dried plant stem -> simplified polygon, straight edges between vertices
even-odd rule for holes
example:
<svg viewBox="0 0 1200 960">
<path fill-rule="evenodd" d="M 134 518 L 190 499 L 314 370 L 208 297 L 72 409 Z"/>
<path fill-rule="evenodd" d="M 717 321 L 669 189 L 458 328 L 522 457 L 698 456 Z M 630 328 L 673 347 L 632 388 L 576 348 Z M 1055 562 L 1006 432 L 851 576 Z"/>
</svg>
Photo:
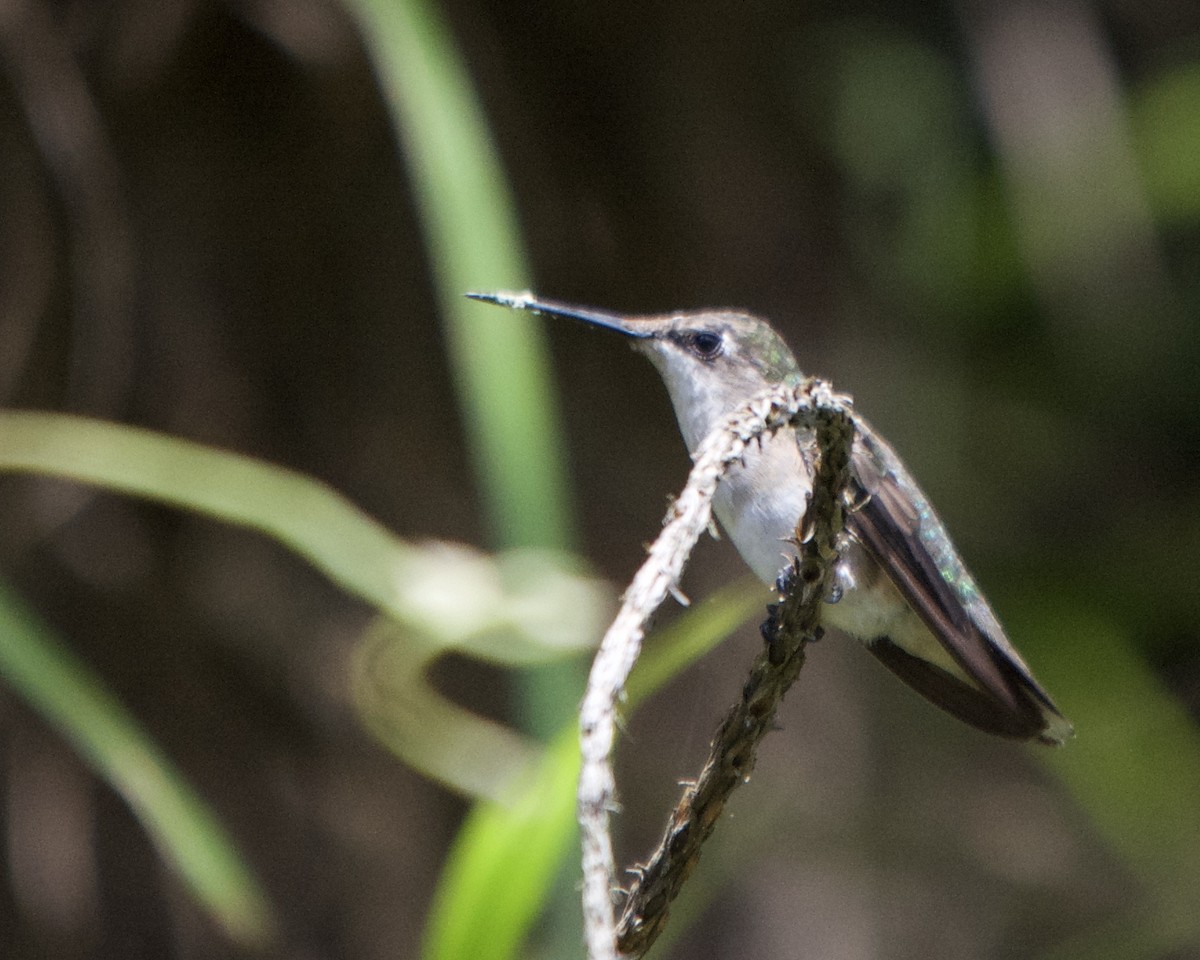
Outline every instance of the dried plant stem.
<svg viewBox="0 0 1200 960">
<path fill-rule="evenodd" d="M 770 727 L 776 707 L 803 664 L 803 643 L 815 630 L 828 573 L 836 560 L 853 429 L 849 398 L 834 394 L 824 382 L 812 378 L 795 387 L 780 387 L 756 397 L 707 437 L 697 452 L 688 483 L 669 514 L 662 531 L 634 579 L 594 661 L 581 711 L 582 764 L 578 795 L 578 814 L 582 832 L 583 906 L 588 960 L 616 960 L 620 954 L 643 954 L 665 925 L 668 907 L 698 858 L 701 846 L 714 827 L 728 795 L 753 769 L 756 746 Z M 688 788 L 672 816 L 660 848 L 641 872 L 625 904 L 619 946 L 613 896 L 617 888 L 608 814 L 615 807 L 615 783 L 611 765 L 617 701 L 638 654 L 648 620 L 678 582 L 691 551 L 711 519 L 711 501 L 721 476 L 764 434 L 792 425 L 813 429 L 819 454 L 811 504 L 797 537 L 800 546 L 797 585 L 780 609 L 778 642 L 756 660 L 740 700 L 721 724 L 708 761 L 696 783 Z"/>
</svg>

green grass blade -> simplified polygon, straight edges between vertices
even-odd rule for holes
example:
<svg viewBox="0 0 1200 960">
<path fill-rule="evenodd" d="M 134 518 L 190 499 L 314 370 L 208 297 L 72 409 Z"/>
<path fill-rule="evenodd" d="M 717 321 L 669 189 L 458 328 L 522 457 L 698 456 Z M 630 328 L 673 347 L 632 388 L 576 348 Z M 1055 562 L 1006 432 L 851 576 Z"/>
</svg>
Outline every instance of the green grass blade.
<svg viewBox="0 0 1200 960">
<path fill-rule="evenodd" d="M 454 377 L 477 479 L 485 502 L 487 520 L 494 545 L 570 548 L 577 540 L 568 504 L 562 440 L 540 320 L 520 312 L 498 313 L 462 297 L 469 290 L 527 288 L 530 282 L 514 204 L 466 69 L 435 6 L 424 0 L 348 0 L 376 68 L 412 177 L 416 202 L 426 234 Z M 522 727 L 538 737 L 550 736 L 572 713 L 583 688 L 583 668 L 577 664 L 562 664 L 518 679 Z M 558 897 L 558 928 L 569 929 L 573 897 Z"/>
<path fill-rule="evenodd" d="M 433 902 L 423 953 L 424 960 L 508 960 L 523 955 L 521 948 L 551 894 L 551 885 L 566 875 L 565 862 L 575 854 L 575 796 L 579 765 L 578 733 L 574 722 L 562 729 L 543 758 L 541 770 L 512 805 L 478 804 L 471 812 L 452 849 Z M 760 584 L 743 581 L 726 588 L 687 612 L 656 637 L 630 678 L 626 708 L 630 710 L 690 663 L 715 646 L 748 617 L 762 612 L 767 594 Z M 566 880 L 562 888 L 570 891 L 577 912 L 576 882 Z"/>
<path fill-rule="evenodd" d="M 416 552 L 327 486 L 302 475 L 240 455 L 222 451 L 147 430 L 70 415 L 4 411 L 0 413 L 0 470 L 48 474 L 201 512 L 228 522 L 259 530 L 296 551 L 343 588 L 387 612 L 402 616 L 401 590 L 403 571 Z"/>
<path fill-rule="evenodd" d="M 263 532 L 290 547 L 350 593 L 377 607 L 405 630 L 403 683 L 389 690 L 390 710 L 365 718 L 393 728 L 403 723 L 409 735 L 386 738 L 400 756 L 419 770 L 471 796 L 503 797 L 535 762 L 540 746 L 450 704 L 426 683 L 425 671 L 432 659 L 451 649 L 506 665 L 542 663 L 588 648 L 605 614 L 604 587 L 570 569 L 563 559 L 547 551 L 519 551 L 493 558 L 465 547 L 444 544 L 415 548 L 396 537 L 325 485 L 293 472 L 248 458 L 144 430 L 67 415 L 0 412 L 0 470 L 38 473 L 100 486 L 112 491 L 149 498 Z M 488 780 L 472 760 L 482 743 L 496 744 Z M 430 744 L 415 734 L 431 731 L 442 737 L 440 744 Z M 430 723 L 430 713 L 442 719 L 442 727 Z"/>
<path fill-rule="evenodd" d="M 276 925 L 264 893 L 213 813 L 192 790 L 135 721 L 87 668 L 61 647 L 9 589 L 0 582 L 0 671 L 9 683 L 70 741 L 95 771 L 119 793 L 134 811 L 168 864 L 176 870 L 199 901 L 236 941 L 248 947 L 263 946 L 273 935 Z"/>
<path fill-rule="evenodd" d="M 420 0 L 351 0 L 350 9 L 356 14 L 379 76 L 410 171 L 431 257 L 457 387 L 466 417 L 478 480 L 484 493 L 495 542 L 501 546 L 569 546 L 573 538 L 567 502 L 559 426 L 540 321 L 517 312 L 504 313 L 467 301 L 462 294 L 475 289 L 524 288 L 530 284 L 514 206 L 468 74 L 435 7 Z"/>
<path fill-rule="evenodd" d="M 529 287 L 529 274 L 512 197 L 464 64 L 435 5 L 419 0 L 348 0 L 375 66 L 409 169 L 430 255 L 452 369 L 492 544 L 498 547 L 540 546 L 570 549 L 577 539 L 568 503 L 561 432 L 541 320 L 522 311 L 500 311 L 465 299 L 469 290 Z M 583 667 L 577 663 L 564 663 L 516 678 L 521 705 L 519 724 L 534 736 L 548 738 L 572 712 L 583 690 Z"/>
<path fill-rule="evenodd" d="M 1127 955 L 1155 956 L 1171 952 L 1182 944 L 1200 942 L 1200 913 L 1196 909 L 1196 891 L 1200 889 L 1200 831 L 1196 827 L 1200 804 L 1200 733 L 1182 705 L 1167 691 L 1118 628 L 1086 610 L 1046 605 L 1019 624 L 1015 632 L 1030 639 L 1038 669 L 1075 725 L 1078 736 L 1060 750 L 1038 754 L 1065 783 L 1100 835 L 1139 877 L 1147 896 L 1139 907 L 1133 898 L 1126 935 L 1144 947 Z M 1094 939 L 1094 946 L 1112 946 L 1115 941 L 1106 933 Z M 1105 949 L 1094 955 L 1115 955 Z M 1073 955 L 1092 955 L 1091 949 Z"/>
<path fill-rule="evenodd" d="M 575 788 L 580 764 L 576 731 L 572 728 L 561 732 L 544 754 L 541 768 L 515 803 L 504 805 L 482 802 L 473 808 L 456 838 L 431 906 L 422 956 L 428 960 L 499 960 L 518 956 L 531 927 L 551 899 L 551 886 L 575 844 Z M 575 885 L 568 882 L 565 887 L 573 892 Z"/>
<path fill-rule="evenodd" d="M 766 607 L 773 597 L 757 579 L 746 578 L 725 587 L 702 602 L 655 635 L 630 675 L 626 688 L 626 708 L 631 710 L 689 665 L 709 651 L 755 614 L 765 619 Z"/>
</svg>

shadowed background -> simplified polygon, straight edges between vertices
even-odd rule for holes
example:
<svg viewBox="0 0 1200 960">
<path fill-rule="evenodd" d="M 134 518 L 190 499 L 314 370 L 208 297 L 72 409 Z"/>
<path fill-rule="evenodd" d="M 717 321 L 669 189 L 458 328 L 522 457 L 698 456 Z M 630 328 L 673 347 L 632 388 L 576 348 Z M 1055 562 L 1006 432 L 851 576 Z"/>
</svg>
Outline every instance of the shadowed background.
<svg viewBox="0 0 1200 960">
<path fill-rule="evenodd" d="M 1139 809 L 1123 846 L 1112 835 L 1128 808 L 1093 785 L 1086 810 L 1075 801 L 1069 751 L 1106 753 L 1106 729 L 1154 711 L 1198 713 L 1200 490 L 1200 12 L 1190 3 L 701 4 L 448 3 L 441 7 L 472 76 L 511 183 L 539 294 L 638 313 L 730 304 L 771 317 L 808 371 L 830 377 L 898 449 L 930 495 L 1011 634 L 1080 734 L 1061 756 L 990 740 L 941 717 L 836 636 L 816 646 L 756 770 L 704 859 L 664 957 L 1200 956 L 1200 931 L 1163 932 L 1157 910 L 1183 878 L 1170 864 L 1200 851 L 1165 848 L 1153 805 Z M 471 472 L 417 202 L 355 19 L 321 0 L 246 3 L 0 0 L 0 387 L 5 407 L 70 411 L 152 428 L 280 463 L 325 481 L 400 535 L 494 545 Z M 359 959 L 416 956 L 432 889 L 467 803 L 405 767 L 363 730 L 348 692 L 350 653 L 371 614 L 272 541 L 195 516 L 50 480 L 0 476 L 0 562 L 16 589 L 127 705 L 220 815 L 273 902 L 281 934 L 262 956 Z M 18 696 L 0 685 L 0 955 L 10 958 L 248 956 L 188 899 L 128 810 Z M 561 396 L 580 552 L 616 583 L 628 580 L 689 464 L 653 369 L 616 340 L 562 323 L 547 330 Z M 759 642 L 752 624 L 632 716 L 619 755 L 619 860 L 643 856 Z M 457 658 L 437 670 L 439 686 L 473 709 L 528 727 L 508 676 Z M 743 573 L 730 546 L 703 542 L 684 586 L 696 598 Z M 577 956 L 579 944 L 560 907 L 534 938 L 528 956 Z M 1088 689 L 1138 692 L 1091 704 Z"/>
</svg>

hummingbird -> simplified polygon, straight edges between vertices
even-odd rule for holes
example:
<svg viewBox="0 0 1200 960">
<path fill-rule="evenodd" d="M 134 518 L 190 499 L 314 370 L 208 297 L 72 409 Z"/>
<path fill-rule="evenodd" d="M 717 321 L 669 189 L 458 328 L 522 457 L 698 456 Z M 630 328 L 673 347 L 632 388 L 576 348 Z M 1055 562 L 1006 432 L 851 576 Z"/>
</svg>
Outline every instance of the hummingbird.
<svg viewBox="0 0 1200 960">
<path fill-rule="evenodd" d="M 1061 746 L 1074 732 L 1010 641 L 964 565 L 937 514 L 898 456 L 864 418 L 854 413 L 855 436 L 851 452 L 851 508 L 846 512 L 846 541 L 840 551 L 831 589 L 822 603 L 820 622 L 859 640 L 880 661 L 925 698 L 965 723 L 1000 736 Z M 693 456 L 710 431 L 756 394 L 778 385 L 798 386 L 804 378 L 790 348 L 767 321 L 743 311 L 724 309 L 637 316 L 545 300 L 528 293 L 467 293 L 471 299 L 581 322 L 622 335 L 656 367 L 667 388 L 685 444 Z M 767 436 L 721 479 L 713 500 L 713 513 L 747 565 L 765 583 L 778 585 L 796 557 L 795 534 L 812 490 L 813 432 L 798 428 Z"/>
</svg>

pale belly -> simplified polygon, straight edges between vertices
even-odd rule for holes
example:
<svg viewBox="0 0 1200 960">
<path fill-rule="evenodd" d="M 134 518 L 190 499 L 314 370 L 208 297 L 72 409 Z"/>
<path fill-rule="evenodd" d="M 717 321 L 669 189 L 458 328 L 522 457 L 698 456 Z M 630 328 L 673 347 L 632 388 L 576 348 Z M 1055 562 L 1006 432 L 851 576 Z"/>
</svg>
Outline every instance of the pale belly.
<svg viewBox="0 0 1200 960">
<path fill-rule="evenodd" d="M 785 434 L 746 456 L 745 466 L 735 466 L 720 483 L 712 505 L 719 523 L 751 570 L 765 583 L 773 586 L 782 568 L 796 556 L 795 528 L 807 504 L 810 485 L 808 466 L 801 457 L 798 446 Z M 900 595 L 892 583 L 860 545 L 853 541 L 844 546 L 837 570 L 837 582 L 841 596 L 836 603 L 823 603 L 822 624 L 842 631 L 868 645 L 886 636 L 900 648 L 965 680 L 964 672 Z"/>
</svg>

